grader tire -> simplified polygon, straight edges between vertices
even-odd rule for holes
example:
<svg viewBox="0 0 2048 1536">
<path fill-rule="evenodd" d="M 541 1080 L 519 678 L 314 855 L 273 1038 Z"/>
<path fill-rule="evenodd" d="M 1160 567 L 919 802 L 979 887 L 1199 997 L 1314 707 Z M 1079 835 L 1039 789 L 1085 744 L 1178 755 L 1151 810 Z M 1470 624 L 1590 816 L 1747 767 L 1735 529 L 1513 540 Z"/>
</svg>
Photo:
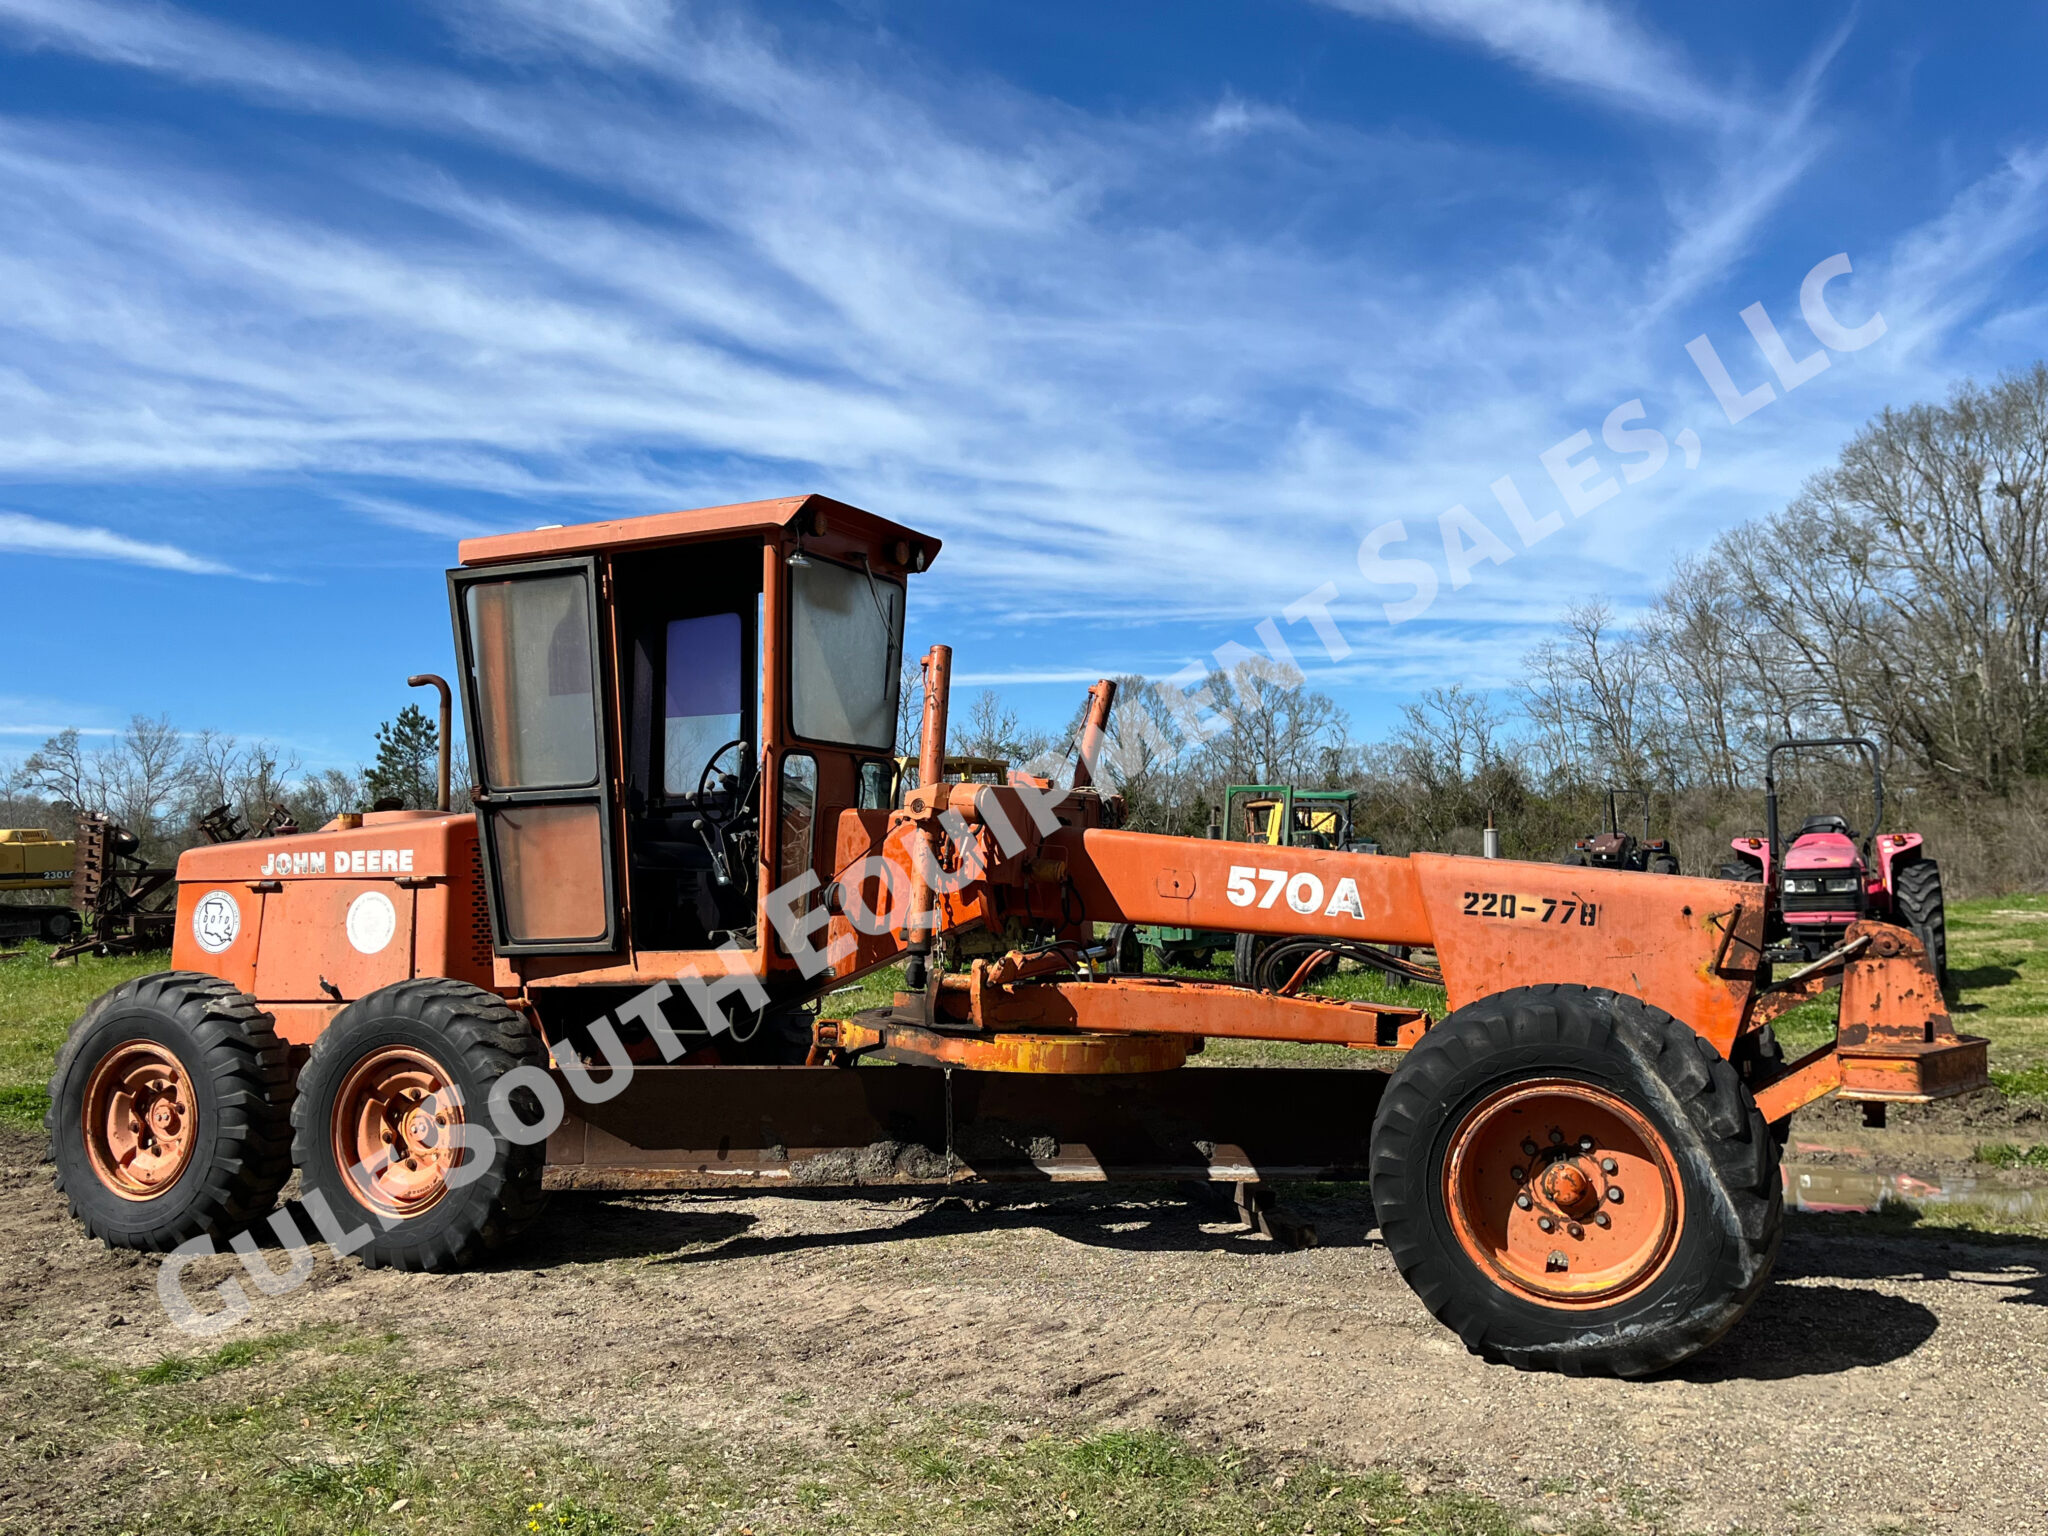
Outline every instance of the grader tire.
<svg viewBox="0 0 2048 1536">
<path fill-rule="evenodd" d="M 1947 985 L 1947 959 L 1945 906 L 1938 862 L 1921 857 L 1899 868 L 1894 878 L 1894 892 L 1897 911 L 1922 945 L 1938 981 Z"/>
<path fill-rule="evenodd" d="M 1515 988 L 1459 1009 L 1426 1035 L 1393 1075 L 1376 1116 L 1371 1147 L 1371 1188 L 1383 1235 L 1401 1272 L 1428 1308 L 1478 1356 L 1524 1368 L 1639 1378 L 1674 1365 L 1714 1343 L 1736 1322 L 1767 1280 L 1783 1232 L 1778 1146 L 1732 1067 L 1693 1031 L 1660 1010 L 1612 992 L 1569 984 Z"/>
<path fill-rule="evenodd" d="M 112 1246 L 165 1252 L 201 1234 L 222 1242 L 268 1212 L 290 1175 L 290 1106 L 292 1091 L 288 1049 L 256 1002 L 224 979 L 196 973 L 162 972 L 132 980 L 100 996 L 74 1025 L 56 1061 L 46 1119 L 58 1187 L 89 1234 Z"/>
<path fill-rule="evenodd" d="M 352 1250 L 367 1266 L 439 1271 L 463 1267 L 510 1242 L 541 1213 L 544 1145 L 516 1143 L 493 1130 L 489 1098 L 501 1078 L 523 1066 L 545 1068 L 547 1054 L 532 1024 L 498 997 L 469 985 L 444 979 L 418 979 L 391 985 L 346 1006 L 317 1038 L 301 1074 L 293 1115 L 295 1156 L 307 1192 L 320 1191 L 344 1228 L 363 1227 L 369 1238 Z M 515 1088 L 507 1101 L 526 1124 L 540 1120 L 540 1105 L 531 1089 Z"/>
</svg>

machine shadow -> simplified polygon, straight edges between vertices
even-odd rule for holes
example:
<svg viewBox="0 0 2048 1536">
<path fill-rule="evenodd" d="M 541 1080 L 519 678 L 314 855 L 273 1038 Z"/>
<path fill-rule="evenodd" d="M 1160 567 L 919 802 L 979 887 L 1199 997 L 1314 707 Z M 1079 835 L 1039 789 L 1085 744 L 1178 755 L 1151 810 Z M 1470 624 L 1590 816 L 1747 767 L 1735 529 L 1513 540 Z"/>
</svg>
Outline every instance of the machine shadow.
<svg viewBox="0 0 2048 1536">
<path fill-rule="evenodd" d="M 1945 980 L 1944 997 L 1954 1004 L 1964 991 L 1980 991 L 2007 985 L 2020 979 L 2021 972 L 2012 966 L 1996 963 L 1991 963 L 1968 968 L 1951 967 Z M 1986 1004 L 1979 1002 L 1964 1006 L 1963 1011 L 1982 1011 Z"/>
<path fill-rule="evenodd" d="M 1913 1225 L 1923 1214 L 1894 1215 L 1890 1210 L 1875 1218 L 1838 1214 L 1802 1215 L 1777 1266 L 1776 1278 L 1886 1279 L 1952 1283 L 1997 1288 L 2007 1304 L 2048 1307 L 2048 1240 L 2026 1235 L 1959 1234 L 1957 1230 Z M 1872 1223 L 1868 1230 L 1858 1231 L 1858 1223 Z"/>
<path fill-rule="evenodd" d="M 712 1209 L 670 1210 L 642 1203 L 643 1197 L 565 1192 L 552 1196 L 550 1217 L 521 1252 L 527 1268 L 632 1256 L 672 1264 L 698 1264 L 728 1259 L 863 1248 L 908 1240 L 1035 1229 L 1091 1246 L 1135 1252 L 1286 1252 L 1282 1246 L 1239 1225 L 1228 1185 L 1162 1184 L 1012 1188 L 897 1196 L 882 1190 L 847 1190 L 774 1196 L 786 1201 L 863 1200 L 890 1205 L 875 1226 L 755 1236 L 756 1214 Z M 1315 1226 L 1318 1247 L 1363 1247 L 1376 1223 L 1364 1186 L 1281 1186 L 1282 1205 Z M 710 1202 L 736 1198 L 713 1193 Z"/>
<path fill-rule="evenodd" d="M 1877 1291 L 1846 1286 L 1786 1284 L 1775 1278 L 1724 1339 L 1668 1374 L 1674 1379 L 1705 1383 L 1734 1379 L 1773 1381 L 1823 1375 L 1891 1363 L 1913 1353 L 1930 1339 L 1939 1325 L 1935 1314 L 1922 1304 Z"/>
</svg>

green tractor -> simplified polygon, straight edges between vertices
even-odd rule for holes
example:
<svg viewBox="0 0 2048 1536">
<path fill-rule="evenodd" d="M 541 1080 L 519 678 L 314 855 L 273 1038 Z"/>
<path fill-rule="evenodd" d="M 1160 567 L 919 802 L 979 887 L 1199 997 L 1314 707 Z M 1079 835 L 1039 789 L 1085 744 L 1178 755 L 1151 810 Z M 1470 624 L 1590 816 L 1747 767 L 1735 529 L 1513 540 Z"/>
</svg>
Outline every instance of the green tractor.
<svg viewBox="0 0 2048 1536">
<path fill-rule="evenodd" d="M 1307 790 L 1275 785 L 1233 785 L 1228 788 L 1223 808 L 1212 810 L 1208 837 L 1256 844 L 1378 853 L 1378 843 L 1354 838 L 1353 792 L 1347 790 Z M 1254 986 L 1258 963 L 1270 942 L 1231 932 L 1160 926 L 1118 925 L 1111 933 L 1112 969 L 1125 975 L 1142 972 L 1145 948 L 1156 950 L 1166 969 L 1208 968 L 1221 951 L 1233 955 L 1233 978 L 1239 985 Z"/>
</svg>

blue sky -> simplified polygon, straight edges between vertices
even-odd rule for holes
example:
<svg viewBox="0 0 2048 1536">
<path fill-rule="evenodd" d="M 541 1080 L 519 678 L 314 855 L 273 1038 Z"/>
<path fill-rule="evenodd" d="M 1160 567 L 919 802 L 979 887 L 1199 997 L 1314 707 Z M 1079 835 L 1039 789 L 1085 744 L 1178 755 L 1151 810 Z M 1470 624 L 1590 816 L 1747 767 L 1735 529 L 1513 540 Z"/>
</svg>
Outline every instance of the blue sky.
<svg viewBox="0 0 2048 1536">
<path fill-rule="evenodd" d="M 1172 674 L 1232 643 L 1258 649 L 1262 620 L 1369 735 L 1417 688 L 1444 681 L 1500 688 L 1567 602 L 1601 596 L 1625 613 L 1652 595 L 1673 556 L 1782 503 L 1872 414 L 2047 355 L 2048 124 L 2037 79 L 2048 15 L 2035 7 L 1615 6 L 1588 0 L 1178 0 L 1157 4 L 879 0 L 702 7 L 648 0 L 353 0 L 347 7 L 0 0 L 0 656 L 0 760 L 62 725 L 111 730 L 139 709 L 289 745 L 311 766 L 360 761 L 413 671 L 450 666 L 442 573 L 461 534 L 818 489 L 942 535 L 947 551 L 912 591 L 912 642 L 951 641 L 964 685 L 996 684 L 1048 725 L 1103 671 Z M 1801 280 L 1837 252 L 1853 263 L 1824 293 L 1842 327 L 1884 317 L 1874 342 L 1824 351 L 1801 314 Z M 1429 562 L 1441 591 L 1416 618 L 1387 621 L 1411 585 L 1369 580 L 1359 545 L 1398 519 L 1380 556 Z M 1731 422 L 1686 347 L 1704 334 L 1743 392 L 1771 382 L 1771 403 Z M 1821 352 L 1830 366 L 1784 389 L 1741 316 L 1760 302 L 1795 364 Z M 1541 455 L 1584 429 L 1591 447 L 1563 454 L 1600 503 L 1574 517 Z M 1602 441 L 1608 415 L 1631 400 L 1671 447 L 1656 456 Z M 1553 533 L 1526 549 L 1490 488 L 1505 475 Z M 1454 587 L 1441 515 L 1458 504 L 1499 542 L 1458 534 L 1470 579 Z M 1297 601 L 1326 586 L 1345 654 L 1333 661 Z"/>
</svg>

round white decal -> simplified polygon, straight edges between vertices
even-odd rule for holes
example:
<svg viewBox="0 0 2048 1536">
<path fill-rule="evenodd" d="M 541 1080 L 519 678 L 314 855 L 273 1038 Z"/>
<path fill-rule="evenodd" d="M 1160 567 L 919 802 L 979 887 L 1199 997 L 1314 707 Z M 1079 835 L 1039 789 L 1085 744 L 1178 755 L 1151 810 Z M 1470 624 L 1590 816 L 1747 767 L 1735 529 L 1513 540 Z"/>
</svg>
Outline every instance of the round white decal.
<svg viewBox="0 0 2048 1536">
<path fill-rule="evenodd" d="M 397 914 L 391 898 L 379 891 L 370 891 L 358 896 L 349 906 L 346 917 L 346 931 L 351 945 L 363 954 L 377 954 L 391 942 L 397 927 Z"/>
<path fill-rule="evenodd" d="M 240 920 L 239 907 L 233 896 L 224 890 L 213 890 L 202 896 L 194 907 L 192 922 L 193 935 L 200 948 L 210 954 L 220 954 L 232 946 L 239 934 Z"/>
</svg>

